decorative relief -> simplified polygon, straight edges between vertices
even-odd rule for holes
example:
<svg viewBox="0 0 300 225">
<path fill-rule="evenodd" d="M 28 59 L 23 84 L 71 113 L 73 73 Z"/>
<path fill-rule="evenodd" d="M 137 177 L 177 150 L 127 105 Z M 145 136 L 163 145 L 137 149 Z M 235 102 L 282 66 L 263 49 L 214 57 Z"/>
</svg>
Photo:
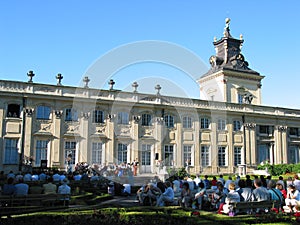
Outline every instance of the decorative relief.
<svg viewBox="0 0 300 225">
<path fill-rule="evenodd" d="M 24 111 L 26 113 L 26 117 L 27 116 L 31 117 L 33 115 L 34 111 L 34 109 L 32 108 L 25 108 Z"/>
<path fill-rule="evenodd" d="M 284 126 L 281 125 L 277 126 L 277 128 L 278 130 L 283 132 L 287 131 L 287 126 Z"/>
<path fill-rule="evenodd" d="M 68 132 L 74 132 L 79 131 L 80 124 L 78 123 L 73 123 L 75 122 L 71 123 L 65 122 L 64 127 L 65 125 L 65 130 Z"/>
<path fill-rule="evenodd" d="M 253 129 L 256 128 L 256 124 L 254 123 L 244 123 L 244 126 L 249 129 Z"/>
<path fill-rule="evenodd" d="M 63 110 L 55 110 L 54 113 L 57 119 L 60 119 L 61 118 L 63 114 Z"/>
<path fill-rule="evenodd" d="M 143 137 L 144 136 L 152 136 L 153 134 L 153 127 L 142 127 L 141 132 Z"/>
<path fill-rule="evenodd" d="M 130 134 L 131 129 L 130 125 L 118 125 L 116 128 L 116 134 L 122 136 L 129 136 Z"/>
</svg>

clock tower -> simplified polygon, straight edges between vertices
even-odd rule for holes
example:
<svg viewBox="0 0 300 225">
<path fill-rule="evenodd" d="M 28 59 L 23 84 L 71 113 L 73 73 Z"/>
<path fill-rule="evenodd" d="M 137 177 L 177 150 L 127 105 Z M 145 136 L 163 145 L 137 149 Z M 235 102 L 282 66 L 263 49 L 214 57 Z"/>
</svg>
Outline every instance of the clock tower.
<svg viewBox="0 0 300 225">
<path fill-rule="evenodd" d="M 211 56 L 209 60 L 211 67 L 209 71 L 198 79 L 200 86 L 200 98 L 204 100 L 226 102 L 231 103 L 250 104 L 261 105 L 261 82 L 264 77 L 257 72 L 249 68 L 249 65 L 241 52 L 241 48 L 244 41 L 242 35 L 237 39 L 233 38 L 230 33 L 230 19 L 227 17 L 223 35 L 223 37 L 219 40 L 215 39 L 213 43 L 216 51 L 216 55 Z"/>
</svg>

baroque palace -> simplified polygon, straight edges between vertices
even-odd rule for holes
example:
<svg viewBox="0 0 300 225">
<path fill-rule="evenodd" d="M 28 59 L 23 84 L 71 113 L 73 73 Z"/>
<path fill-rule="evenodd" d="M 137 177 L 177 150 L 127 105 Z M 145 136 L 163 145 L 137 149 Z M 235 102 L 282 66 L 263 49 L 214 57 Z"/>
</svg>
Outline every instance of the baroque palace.
<svg viewBox="0 0 300 225">
<path fill-rule="evenodd" d="M 267 161 L 271 164 L 299 163 L 300 129 L 300 110 L 265 106 L 261 105 L 261 82 L 264 77 L 250 68 L 241 51 L 243 36 L 238 39 L 231 37 L 228 18 L 222 39 L 213 42 L 217 54 L 209 58 L 211 67 L 207 73 L 199 75 L 200 93 L 201 100 L 180 97 L 162 96 L 159 91 L 161 87 L 157 85 L 155 94 L 144 94 L 136 91 L 138 84 L 133 82 L 133 92 L 125 92 L 114 89 L 114 81 L 110 79 L 110 87 L 107 91 L 88 87 L 89 77 L 84 78 L 85 87 L 73 87 L 61 85 L 62 75 L 57 75 L 57 85 L 34 83 L 32 79 L 34 75 L 32 71 L 28 72 L 29 82 L 0 80 L 0 170 L 17 172 L 27 163 L 32 163 L 33 167 L 45 166 L 66 169 L 66 158 L 70 158 L 72 166 L 79 162 L 102 165 L 130 163 L 135 159 L 139 160 L 139 173 L 156 173 L 158 165 L 177 168 L 185 167 L 188 163 L 191 173 L 213 174 L 236 173 L 241 169 L 250 173 L 260 164 Z"/>
</svg>

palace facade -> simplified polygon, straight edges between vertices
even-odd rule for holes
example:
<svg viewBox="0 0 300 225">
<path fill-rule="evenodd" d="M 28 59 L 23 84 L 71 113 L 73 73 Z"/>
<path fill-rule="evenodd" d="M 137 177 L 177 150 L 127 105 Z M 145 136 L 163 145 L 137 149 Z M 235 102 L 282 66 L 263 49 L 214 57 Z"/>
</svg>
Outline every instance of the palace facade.
<svg viewBox="0 0 300 225">
<path fill-rule="evenodd" d="M 88 87 L 89 77 L 84 78 L 85 87 L 71 87 L 60 84 L 62 77 L 59 73 L 57 86 L 32 82 L 33 72 L 28 72 L 29 82 L 0 80 L 0 170 L 18 172 L 26 163 L 36 167 L 46 166 L 66 169 L 66 157 L 71 156 L 71 165 L 81 162 L 101 165 L 130 163 L 135 159 L 139 160 L 139 173 L 155 173 L 159 165 L 178 168 L 185 167 L 187 163 L 192 173 L 212 174 L 237 173 L 242 166 L 249 173 L 260 164 L 267 161 L 272 164 L 299 163 L 300 129 L 300 110 L 266 106 L 261 105 L 261 81 L 265 77 L 250 68 L 241 51 L 243 37 L 236 39 L 231 36 L 227 19 L 223 37 L 213 42 L 217 54 L 210 57 L 211 69 L 199 78 L 201 100 L 177 97 L 163 96 L 159 93 L 160 85 L 156 86 L 157 94 L 144 94 L 136 91 L 137 83 L 133 84 L 134 89 L 131 93 L 113 89 L 114 81 L 110 81 L 110 87 L 107 91 Z"/>
</svg>

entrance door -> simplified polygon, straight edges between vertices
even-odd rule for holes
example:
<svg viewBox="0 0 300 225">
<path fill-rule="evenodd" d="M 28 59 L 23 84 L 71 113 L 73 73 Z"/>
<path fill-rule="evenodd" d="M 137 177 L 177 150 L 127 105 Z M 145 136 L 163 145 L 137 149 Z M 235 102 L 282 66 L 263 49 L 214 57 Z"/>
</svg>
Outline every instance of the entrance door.
<svg viewBox="0 0 300 225">
<path fill-rule="evenodd" d="M 152 145 L 146 144 L 144 144 L 142 145 L 141 158 L 140 173 L 151 173 L 151 149 Z"/>
</svg>

